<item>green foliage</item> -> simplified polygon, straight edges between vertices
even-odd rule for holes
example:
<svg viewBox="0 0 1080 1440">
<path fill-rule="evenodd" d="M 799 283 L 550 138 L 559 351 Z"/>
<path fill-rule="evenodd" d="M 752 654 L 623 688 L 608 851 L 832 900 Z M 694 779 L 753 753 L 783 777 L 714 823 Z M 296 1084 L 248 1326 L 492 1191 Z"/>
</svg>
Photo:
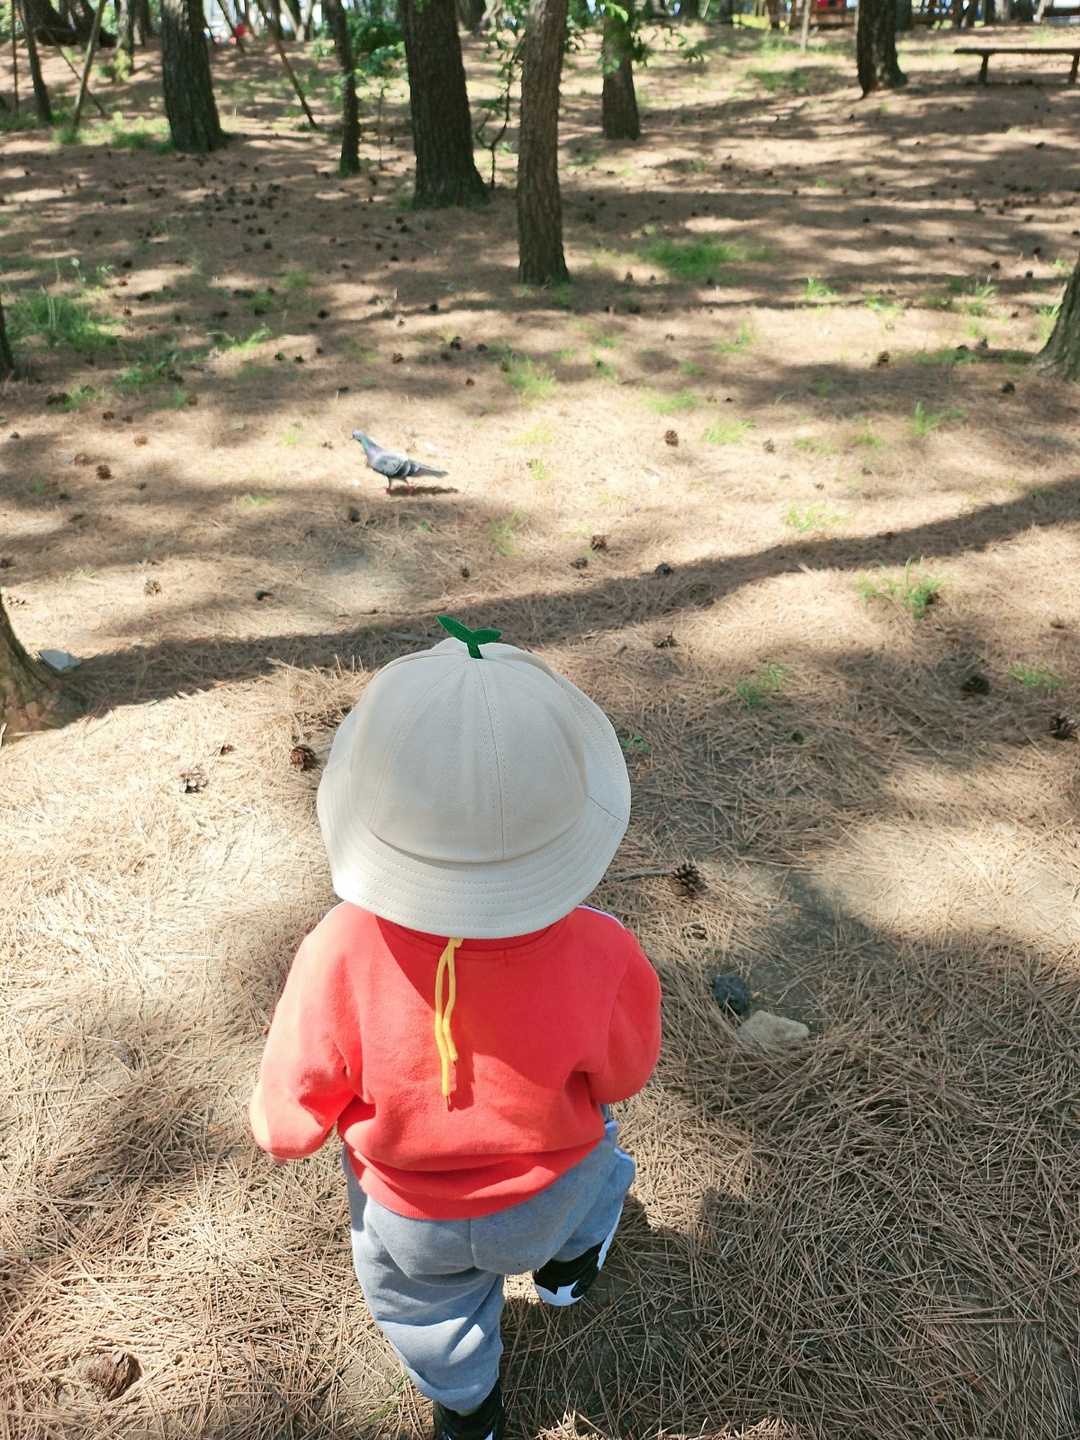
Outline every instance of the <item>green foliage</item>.
<svg viewBox="0 0 1080 1440">
<path fill-rule="evenodd" d="M 287 292 L 292 292 L 309 287 L 312 283 L 311 273 L 303 267 L 293 266 L 287 272 L 284 278 L 284 285 Z"/>
<path fill-rule="evenodd" d="M 926 412 L 921 401 L 916 404 L 912 425 L 913 436 L 917 439 L 923 438 L 948 420 L 964 418 L 964 411 L 956 407 L 949 407 L 939 412 Z"/>
<path fill-rule="evenodd" d="M 77 412 L 87 405 L 94 403 L 101 398 L 101 392 L 98 388 L 91 386 L 80 386 L 68 393 L 62 404 L 62 409 L 67 413 Z"/>
<path fill-rule="evenodd" d="M 539 422 L 518 437 L 516 443 L 528 447 L 550 443 L 556 436 L 553 428 L 548 422 Z"/>
<path fill-rule="evenodd" d="M 816 301 L 827 302 L 835 301 L 839 298 L 836 292 L 830 288 L 828 284 L 818 277 L 811 276 L 806 279 L 806 302 Z"/>
<path fill-rule="evenodd" d="M 215 337 L 217 350 L 222 354 L 233 353 L 249 353 L 260 343 L 271 337 L 272 332 L 265 326 L 260 326 L 247 337 L 240 339 L 224 332 L 211 332 Z"/>
<path fill-rule="evenodd" d="M 1055 304 L 1040 304 L 1037 309 L 1036 331 L 1040 346 L 1045 345 L 1053 331 L 1060 311 L 1060 303 Z"/>
<path fill-rule="evenodd" d="M 783 518 L 785 524 L 801 534 L 811 532 L 825 532 L 834 526 L 842 523 L 843 517 L 834 513 L 829 513 L 822 502 L 802 508 L 793 505 L 786 513 Z"/>
<path fill-rule="evenodd" d="M 557 382 L 553 371 L 545 365 L 535 365 L 531 359 L 521 355 L 509 346 L 499 347 L 500 367 L 508 383 L 521 400 L 536 401 L 548 399 L 554 393 Z"/>
<path fill-rule="evenodd" d="M 773 256 L 769 246 L 747 247 L 738 243 L 722 242 L 707 238 L 691 241 L 677 242 L 667 238 L 657 238 L 650 241 L 640 252 L 645 260 L 662 267 L 671 275 L 700 283 L 721 283 L 733 277 L 725 274 L 725 268 L 734 263 L 769 261 Z"/>
<path fill-rule="evenodd" d="M 715 423 L 705 429 L 702 435 L 702 439 L 709 443 L 721 445 L 732 445 L 740 443 L 754 427 L 752 422 L 744 420 L 726 420 L 718 419 Z"/>
<path fill-rule="evenodd" d="M 597 355 L 595 351 L 591 351 L 590 355 L 596 374 L 601 378 L 612 383 L 619 383 L 619 376 L 617 371 L 611 363 Z"/>
<path fill-rule="evenodd" d="M 553 472 L 542 457 L 533 457 L 528 462 L 528 467 L 534 479 L 538 481 L 545 481 L 551 478 Z"/>
<path fill-rule="evenodd" d="M 43 285 L 36 290 L 17 294 L 5 308 L 9 338 L 14 345 L 37 337 L 50 348 L 63 344 L 83 354 L 115 342 L 115 337 L 109 328 L 94 318 L 89 303 L 80 297 L 48 292 Z"/>
<path fill-rule="evenodd" d="M 804 93 L 808 86 L 809 78 L 807 72 L 797 69 L 773 69 L 751 68 L 748 73 L 770 94 L 785 90 L 800 94 Z"/>
<path fill-rule="evenodd" d="M 651 747 L 645 738 L 640 733 L 629 733 L 619 731 L 618 736 L 620 745 L 625 754 L 638 757 L 648 756 L 651 752 Z"/>
<path fill-rule="evenodd" d="M 363 60 L 383 50 L 404 46 L 404 28 L 399 22 L 368 13 L 347 8 L 346 13 L 354 59 Z M 324 26 L 322 34 L 332 40 L 328 26 Z"/>
<path fill-rule="evenodd" d="M 671 414 L 695 408 L 698 403 L 698 398 L 691 392 L 687 390 L 683 390 L 670 395 L 654 394 L 647 396 L 647 404 L 654 413 L 661 415 Z"/>
<path fill-rule="evenodd" d="M 488 535 L 492 544 L 503 556 L 510 558 L 520 554 L 520 547 L 517 530 L 527 519 L 524 510 L 516 509 L 505 520 L 492 522 L 488 528 Z"/>
<path fill-rule="evenodd" d="M 125 367 L 114 379 L 113 384 L 118 391 L 139 390 L 169 376 L 179 359 L 179 354 L 174 348 L 151 348 L 141 353 L 132 364 Z"/>
<path fill-rule="evenodd" d="M 724 355 L 737 353 L 741 349 L 747 348 L 754 343 L 756 336 L 753 321 L 744 317 L 735 336 L 728 339 L 719 339 L 713 342 L 713 350 L 718 354 Z"/>
<path fill-rule="evenodd" d="M 1008 673 L 1011 678 L 1026 689 L 1038 689 L 1049 693 L 1058 690 L 1061 685 L 1060 679 L 1047 667 L 1043 665 L 1030 666 L 1020 663 L 1011 666 Z"/>
<path fill-rule="evenodd" d="M 880 576 L 873 580 L 864 573 L 857 578 L 857 588 L 864 601 L 868 603 L 872 600 L 889 601 L 896 603 L 909 612 L 915 621 L 921 621 L 932 604 L 936 603 L 943 581 L 939 578 L 922 573 L 913 568 L 914 562 L 909 558 L 900 577 L 890 576 L 882 566 Z"/>
<path fill-rule="evenodd" d="M 760 671 L 737 682 L 732 689 L 725 688 L 717 692 L 722 695 L 733 693 L 743 700 L 750 709 L 763 709 L 772 707 L 772 697 L 780 691 L 788 674 L 788 669 L 776 661 L 769 661 Z"/>
<path fill-rule="evenodd" d="M 240 498 L 239 503 L 242 508 L 255 510 L 265 508 L 273 503 L 276 498 L 275 494 L 271 493 L 255 494 L 247 492 Z"/>
</svg>

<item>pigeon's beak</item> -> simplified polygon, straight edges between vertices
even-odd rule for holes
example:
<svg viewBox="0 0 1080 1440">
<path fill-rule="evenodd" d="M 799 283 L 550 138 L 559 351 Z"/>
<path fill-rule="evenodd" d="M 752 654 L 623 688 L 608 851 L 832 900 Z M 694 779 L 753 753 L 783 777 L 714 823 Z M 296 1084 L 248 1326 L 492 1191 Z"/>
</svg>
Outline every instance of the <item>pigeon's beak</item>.
<svg viewBox="0 0 1080 1440">
<path fill-rule="evenodd" d="M 363 445 L 364 445 L 367 439 L 366 435 L 361 431 L 357 429 L 352 432 L 352 438 Z"/>
</svg>

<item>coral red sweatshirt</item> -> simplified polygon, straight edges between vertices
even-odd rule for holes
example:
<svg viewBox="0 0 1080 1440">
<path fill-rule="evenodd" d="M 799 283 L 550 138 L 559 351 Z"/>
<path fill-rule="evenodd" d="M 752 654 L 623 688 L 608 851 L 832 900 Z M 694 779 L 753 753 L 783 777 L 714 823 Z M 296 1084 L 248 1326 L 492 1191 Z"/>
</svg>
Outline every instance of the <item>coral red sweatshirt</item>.
<svg viewBox="0 0 1080 1440">
<path fill-rule="evenodd" d="M 256 1143 L 279 1158 L 297 1158 L 316 1152 L 336 1124 L 360 1183 L 371 1197 L 404 1217 L 460 1219 L 486 1215 L 530 1198 L 583 1158 L 600 1141 L 605 1127 L 600 1105 L 628 1098 L 646 1084 L 660 1049 L 659 981 L 632 934 L 609 915 L 582 906 L 544 930 L 506 940 L 465 940 L 456 953 L 456 999 L 450 1024 L 458 1056 L 449 1108 L 441 1090 L 441 1065 L 434 1027 L 436 968 L 447 941 L 385 921 L 347 902 L 331 911 L 300 946 L 274 1014 L 249 1112 Z"/>
</svg>

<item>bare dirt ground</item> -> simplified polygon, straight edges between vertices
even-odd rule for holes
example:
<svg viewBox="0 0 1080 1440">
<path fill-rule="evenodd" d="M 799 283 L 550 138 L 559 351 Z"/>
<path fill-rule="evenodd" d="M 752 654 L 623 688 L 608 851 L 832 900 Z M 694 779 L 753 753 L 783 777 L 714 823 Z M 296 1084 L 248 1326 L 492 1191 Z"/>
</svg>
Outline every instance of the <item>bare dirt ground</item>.
<svg viewBox="0 0 1080 1440">
<path fill-rule="evenodd" d="M 1080 243 L 1079 95 L 1060 60 L 1005 62 L 985 89 L 946 33 L 905 41 L 906 91 L 860 102 L 846 34 L 817 39 L 809 56 L 746 31 L 706 37 L 703 63 L 661 43 L 639 78 L 645 137 L 633 147 L 598 138 L 599 76 L 592 47 L 568 57 L 562 134 L 569 288 L 541 294 L 516 285 L 513 198 L 501 187 L 483 212 L 416 215 L 406 209 L 410 158 L 399 85 L 388 100 L 381 170 L 368 117 L 367 173 L 339 182 L 334 137 L 301 129 L 272 55 L 214 55 L 228 149 L 203 161 L 126 146 L 162 133 L 155 57 L 125 86 L 97 85 L 111 113 L 73 147 L 31 128 L 2 138 L 0 232 L 6 306 L 41 290 L 86 300 L 116 339 L 89 352 L 22 339 L 31 372 L 1 396 L 0 579 L 24 643 L 75 652 L 86 720 L 3 747 L 0 1419 L 4 1440 L 114 1436 L 373 1437 L 421 1434 L 428 1418 L 369 1321 L 350 1273 L 344 1191 L 334 1150 L 280 1173 L 251 1148 L 243 1114 L 266 1023 L 296 942 L 333 901 L 313 813 L 318 774 L 289 764 L 297 742 L 325 758 L 335 724 L 377 665 L 433 635 L 442 610 L 540 651 L 604 703 L 626 741 L 635 815 L 614 872 L 696 862 L 706 888 L 681 898 L 661 878 L 605 883 L 593 899 L 636 926 L 665 983 L 667 1047 L 656 1078 L 622 1116 L 641 1176 L 599 1297 L 580 1312 L 545 1312 L 512 1280 L 504 1333 L 515 1434 L 1028 1439 L 1080 1434 L 1078 749 L 1048 727 L 1075 710 L 1080 673 L 1080 388 L 1037 380 L 1028 369 Z M 764 1005 L 811 1026 L 807 1045 L 765 1054 L 742 1046 L 709 993 L 713 975 L 739 969 Z M 427 493 L 385 495 L 348 436 L 355 425 L 450 472 Z M 495 92 L 490 64 L 475 44 L 467 53 L 474 99 Z M 327 120 L 331 59 L 300 65 Z M 48 78 L 70 92 L 71 75 L 54 55 Z"/>
</svg>

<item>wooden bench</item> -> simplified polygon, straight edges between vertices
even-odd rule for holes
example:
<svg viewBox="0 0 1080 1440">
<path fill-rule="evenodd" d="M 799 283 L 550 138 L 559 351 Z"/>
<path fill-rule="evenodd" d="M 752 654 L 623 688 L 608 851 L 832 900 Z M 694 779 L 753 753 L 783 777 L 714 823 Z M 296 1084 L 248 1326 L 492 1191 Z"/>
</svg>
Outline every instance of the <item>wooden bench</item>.
<svg viewBox="0 0 1080 1440">
<path fill-rule="evenodd" d="M 982 59 L 979 82 L 987 85 L 989 59 L 995 55 L 1069 55 L 1072 60 L 1068 83 L 1075 84 L 1080 70 L 1080 45 L 1074 46 L 991 47 L 969 46 L 956 47 L 954 53 L 960 55 L 980 55 Z"/>
</svg>

